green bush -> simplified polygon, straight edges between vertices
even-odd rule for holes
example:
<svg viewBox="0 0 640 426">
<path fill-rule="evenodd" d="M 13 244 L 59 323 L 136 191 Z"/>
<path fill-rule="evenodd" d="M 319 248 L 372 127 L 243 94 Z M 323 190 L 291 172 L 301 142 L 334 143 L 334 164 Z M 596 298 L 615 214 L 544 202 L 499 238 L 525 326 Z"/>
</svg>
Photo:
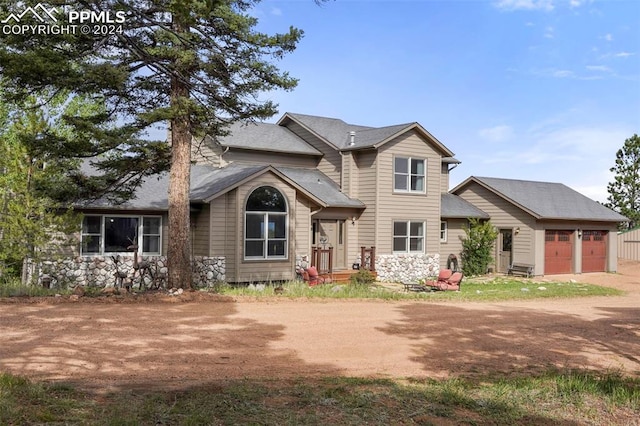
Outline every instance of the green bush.
<svg viewBox="0 0 640 426">
<path fill-rule="evenodd" d="M 350 280 L 351 284 L 362 285 L 370 284 L 375 282 L 375 278 L 373 274 L 369 271 L 364 269 L 360 269 L 357 273 L 351 275 Z"/>
<path fill-rule="evenodd" d="M 464 228 L 466 236 L 462 238 L 462 269 L 464 274 L 468 276 L 479 275 L 485 274 L 493 259 L 492 255 L 494 244 L 498 235 L 497 229 L 488 221 L 480 221 L 479 219 L 469 218 L 469 227 Z"/>
</svg>

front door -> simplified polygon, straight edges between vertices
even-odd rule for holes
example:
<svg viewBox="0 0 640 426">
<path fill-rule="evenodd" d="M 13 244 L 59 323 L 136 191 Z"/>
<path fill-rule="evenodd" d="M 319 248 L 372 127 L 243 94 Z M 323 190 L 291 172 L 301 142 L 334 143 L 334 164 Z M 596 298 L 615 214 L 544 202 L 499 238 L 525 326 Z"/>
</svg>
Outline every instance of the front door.
<svg viewBox="0 0 640 426">
<path fill-rule="evenodd" d="M 498 272 L 503 273 L 507 273 L 510 266 L 512 262 L 512 248 L 513 234 L 511 229 L 501 229 L 498 239 Z"/>
<path fill-rule="evenodd" d="M 321 219 L 316 221 L 316 226 L 314 227 L 317 233 L 315 240 L 317 246 L 322 247 L 323 241 L 327 247 L 333 247 L 333 265 L 334 269 L 346 269 L 345 226 L 345 220 L 333 220 Z"/>
</svg>

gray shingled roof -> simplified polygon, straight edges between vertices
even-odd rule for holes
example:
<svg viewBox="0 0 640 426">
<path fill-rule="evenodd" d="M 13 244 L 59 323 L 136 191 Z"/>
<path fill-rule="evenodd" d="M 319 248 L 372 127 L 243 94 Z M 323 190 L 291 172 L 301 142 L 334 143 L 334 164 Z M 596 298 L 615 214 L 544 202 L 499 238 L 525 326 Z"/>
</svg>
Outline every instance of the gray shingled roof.
<svg viewBox="0 0 640 426">
<path fill-rule="evenodd" d="M 490 215 L 483 211 L 467 201 L 458 196 L 453 194 L 443 193 L 441 196 L 441 217 L 450 219 L 457 218 L 474 218 L 489 219 Z"/>
<path fill-rule="evenodd" d="M 347 141 L 341 148 L 346 150 L 359 149 L 373 147 L 381 142 L 402 131 L 407 129 L 416 123 L 406 123 L 397 125 L 389 126 L 378 128 L 370 128 L 355 132 L 354 141 L 354 145 L 350 145 L 350 135 L 347 139 Z"/>
<path fill-rule="evenodd" d="M 345 122 L 339 119 L 315 116 L 295 113 L 287 113 L 285 115 L 293 118 L 303 124 L 308 128 L 312 130 L 331 144 L 338 149 L 340 149 L 348 145 L 350 132 L 355 131 L 357 132 L 372 129 L 371 127 L 354 125 Z"/>
<path fill-rule="evenodd" d="M 229 189 L 247 179 L 270 168 L 272 166 L 233 163 L 223 168 L 218 168 L 206 165 L 194 165 L 191 169 L 191 186 L 190 197 L 192 202 L 197 203 L 202 202 Z M 311 195 L 321 201 L 328 207 L 344 207 L 361 208 L 366 207 L 360 201 L 347 197 L 332 180 L 318 170 L 281 167 L 271 168 L 289 179 Z M 168 190 L 169 176 L 167 172 L 145 178 L 141 186 L 137 189 L 134 198 L 122 204 L 115 205 L 107 200 L 102 199 L 88 203 L 81 203 L 76 206 L 83 209 L 151 210 L 168 210 Z"/>
<path fill-rule="evenodd" d="M 307 191 L 330 207 L 364 208 L 366 206 L 359 200 L 350 198 L 341 191 L 338 185 L 320 171 L 313 169 L 306 169 L 287 167 L 276 167 L 274 168 L 299 185 Z"/>
<path fill-rule="evenodd" d="M 315 155 L 321 155 L 323 154 L 293 133 L 286 127 L 268 123 L 257 122 L 255 123 L 234 123 L 229 127 L 230 135 L 220 138 L 219 142 L 224 147 L 258 150 L 287 153 Z"/>
<path fill-rule="evenodd" d="M 286 117 L 297 121 L 330 143 L 336 148 L 340 150 L 351 150 L 377 147 L 384 142 L 388 141 L 390 137 L 413 128 L 417 128 L 431 138 L 439 148 L 449 156 L 453 155 L 450 150 L 416 122 L 402 124 L 382 127 L 377 128 L 373 127 L 349 124 L 339 119 L 292 113 L 288 112 L 280 119 L 279 124 L 283 124 Z M 350 145 L 351 140 L 350 133 L 355 131 L 354 145 Z"/>
<path fill-rule="evenodd" d="M 543 182 L 472 176 L 453 190 L 454 194 L 460 188 L 472 181 L 475 181 L 498 195 L 525 210 L 538 219 L 579 220 L 586 220 L 616 222 L 627 221 L 625 217 L 570 188 L 560 183 Z"/>
</svg>

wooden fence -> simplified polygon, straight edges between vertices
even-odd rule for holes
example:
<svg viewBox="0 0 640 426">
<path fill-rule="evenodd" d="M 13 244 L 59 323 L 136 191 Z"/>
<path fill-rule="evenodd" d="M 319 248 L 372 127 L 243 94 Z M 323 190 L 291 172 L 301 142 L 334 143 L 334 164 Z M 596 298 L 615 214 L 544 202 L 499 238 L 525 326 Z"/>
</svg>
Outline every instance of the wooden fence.
<svg viewBox="0 0 640 426">
<path fill-rule="evenodd" d="M 625 259 L 640 261 L 640 227 L 635 229 L 618 234 L 617 238 L 618 242 L 618 257 Z"/>
</svg>

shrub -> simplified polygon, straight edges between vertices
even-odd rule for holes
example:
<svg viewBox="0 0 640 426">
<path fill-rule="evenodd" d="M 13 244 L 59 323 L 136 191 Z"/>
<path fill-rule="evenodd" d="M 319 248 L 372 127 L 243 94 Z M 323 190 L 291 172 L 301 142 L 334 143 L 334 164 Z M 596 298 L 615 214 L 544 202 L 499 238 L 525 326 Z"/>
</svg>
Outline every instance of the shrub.
<svg viewBox="0 0 640 426">
<path fill-rule="evenodd" d="M 461 238 L 463 247 L 462 252 L 462 269 L 464 274 L 468 276 L 475 275 L 481 275 L 486 273 L 489 265 L 493 261 L 492 252 L 498 233 L 497 229 L 488 221 L 480 221 L 479 219 L 469 218 L 470 226 L 464 228 L 466 236 Z"/>
<path fill-rule="evenodd" d="M 373 274 L 369 271 L 364 269 L 360 269 L 356 274 L 351 275 L 350 280 L 351 284 L 361 285 L 364 284 L 370 284 L 374 282 L 375 278 Z"/>
</svg>

